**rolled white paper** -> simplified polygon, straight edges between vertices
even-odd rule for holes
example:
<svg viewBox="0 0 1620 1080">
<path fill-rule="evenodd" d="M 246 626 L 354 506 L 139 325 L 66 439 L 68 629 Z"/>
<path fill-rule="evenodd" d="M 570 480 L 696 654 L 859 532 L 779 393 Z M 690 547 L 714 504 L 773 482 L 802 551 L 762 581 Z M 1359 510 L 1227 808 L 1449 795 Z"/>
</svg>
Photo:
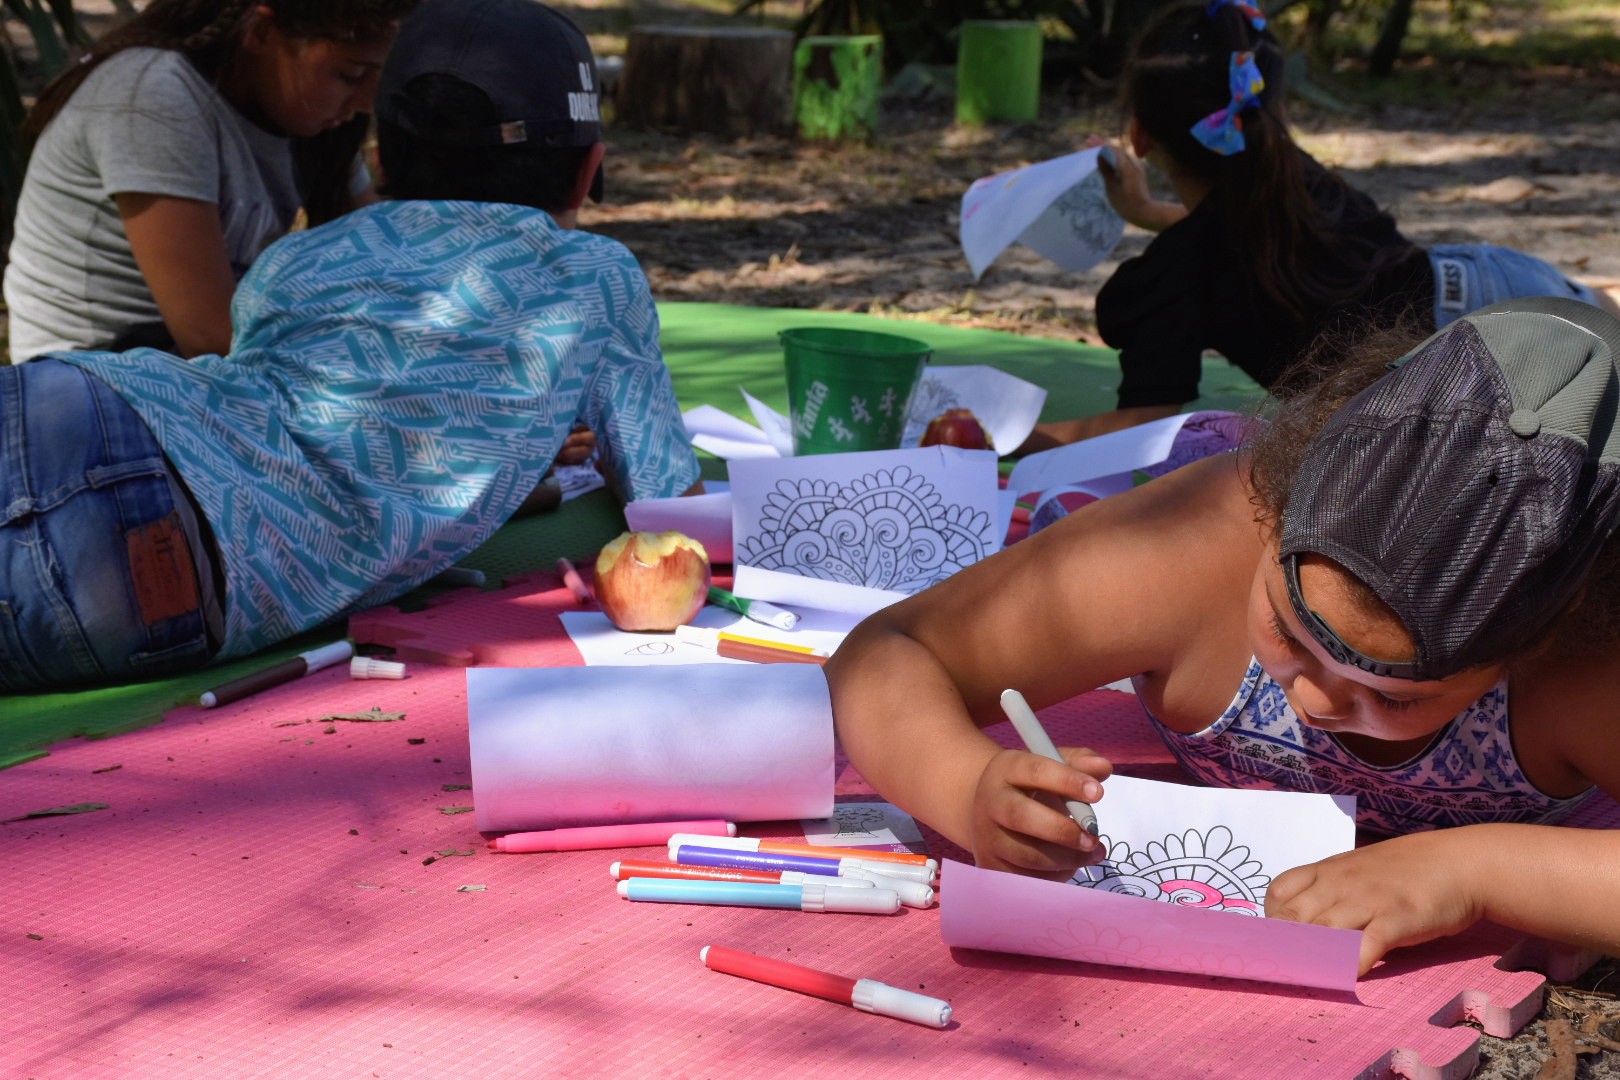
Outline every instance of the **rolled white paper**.
<svg viewBox="0 0 1620 1080">
<path fill-rule="evenodd" d="M 635 822 L 711 818 L 744 821 L 829 817 L 834 803 L 834 735 L 829 691 L 819 665 L 714 665 L 672 667 L 471 668 L 467 670 L 469 729 L 475 815 L 479 831 L 514 831 Z"/>
</svg>

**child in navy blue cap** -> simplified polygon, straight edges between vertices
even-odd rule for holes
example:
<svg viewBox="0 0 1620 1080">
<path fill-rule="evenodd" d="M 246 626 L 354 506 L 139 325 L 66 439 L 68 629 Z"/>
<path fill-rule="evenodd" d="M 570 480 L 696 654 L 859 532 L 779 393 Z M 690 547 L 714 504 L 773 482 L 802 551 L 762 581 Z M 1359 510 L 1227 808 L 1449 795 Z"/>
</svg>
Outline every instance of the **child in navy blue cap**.
<svg viewBox="0 0 1620 1080">
<path fill-rule="evenodd" d="M 379 143 L 389 200 L 289 237 L 266 250 L 237 289 L 231 353 L 188 361 L 150 348 L 117 353 L 67 352 L 0 371 L 0 683 L 0 692 L 66 687 L 172 673 L 252 652 L 363 608 L 385 603 L 462 559 L 522 507 L 580 425 L 595 432 L 609 482 L 627 499 L 678 495 L 697 487 L 698 467 L 660 350 L 658 316 L 639 265 L 621 243 L 574 229 L 577 209 L 600 184 L 602 152 L 593 61 L 583 35 L 564 18 L 532 0 L 428 0 L 401 29 L 378 90 Z"/>
</svg>

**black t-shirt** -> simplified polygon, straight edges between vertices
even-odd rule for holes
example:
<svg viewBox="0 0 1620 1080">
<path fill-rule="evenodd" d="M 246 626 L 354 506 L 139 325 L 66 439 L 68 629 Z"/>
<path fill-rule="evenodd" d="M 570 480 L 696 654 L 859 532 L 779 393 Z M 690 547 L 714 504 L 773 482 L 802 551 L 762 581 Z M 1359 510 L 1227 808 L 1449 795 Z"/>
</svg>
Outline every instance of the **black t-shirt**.
<svg viewBox="0 0 1620 1080">
<path fill-rule="evenodd" d="M 1243 253 L 1229 246 L 1224 237 L 1223 207 L 1217 191 L 1202 201 L 1187 217 L 1162 231 L 1141 255 L 1123 263 L 1098 294 L 1095 312 L 1103 341 L 1120 351 L 1122 374 L 1118 407 L 1182 404 L 1197 397 L 1203 351 L 1215 349 L 1264 387 L 1271 387 L 1322 330 L 1341 317 L 1350 325 L 1388 325 L 1410 313 L 1429 325 L 1433 321 L 1434 283 L 1427 253 L 1401 236 L 1393 219 L 1364 194 L 1339 183 L 1307 155 L 1306 176 L 1313 196 L 1342 242 L 1370 245 L 1389 254 L 1355 304 L 1319 308 L 1302 327 L 1262 290 Z"/>
</svg>

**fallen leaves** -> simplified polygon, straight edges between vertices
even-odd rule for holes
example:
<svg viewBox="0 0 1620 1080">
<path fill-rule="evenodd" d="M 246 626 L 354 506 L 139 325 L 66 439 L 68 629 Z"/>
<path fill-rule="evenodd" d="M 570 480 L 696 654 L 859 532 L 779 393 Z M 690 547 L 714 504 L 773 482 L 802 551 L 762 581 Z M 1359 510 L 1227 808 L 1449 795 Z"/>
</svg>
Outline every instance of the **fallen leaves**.
<svg viewBox="0 0 1620 1080">
<path fill-rule="evenodd" d="M 403 712 L 385 712 L 375 707 L 364 712 L 331 714 L 318 717 L 278 722 L 271 726 L 279 728 L 314 723 L 330 724 L 341 721 L 346 722 L 383 723 L 402 721 L 407 715 Z"/>
<path fill-rule="evenodd" d="M 77 804 L 48 808 L 33 811 L 8 819 L 0 820 L 1 824 L 53 816 L 82 814 L 97 811 L 108 808 L 109 804 L 97 802 L 87 802 Z"/>
</svg>

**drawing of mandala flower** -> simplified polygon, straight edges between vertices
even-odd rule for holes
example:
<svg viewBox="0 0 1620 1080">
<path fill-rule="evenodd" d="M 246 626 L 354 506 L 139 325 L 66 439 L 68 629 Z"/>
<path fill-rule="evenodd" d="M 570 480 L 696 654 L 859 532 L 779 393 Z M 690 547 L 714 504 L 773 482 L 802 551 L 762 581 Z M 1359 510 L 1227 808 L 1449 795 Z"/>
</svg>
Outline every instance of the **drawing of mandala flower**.
<svg viewBox="0 0 1620 1080">
<path fill-rule="evenodd" d="M 737 546 L 741 564 L 825 580 L 909 593 L 921 590 L 985 556 L 990 549 L 990 515 L 967 506 L 947 505 L 937 489 L 922 476 L 905 466 L 878 470 L 842 484 L 825 480 L 781 480 L 767 497 L 760 516 L 761 531 L 743 538 Z"/>
<path fill-rule="evenodd" d="M 1247 846 L 1235 845 L 1231 831 L 1224 826 L 1216 826 L 1204 834 L 1195 829 L 1147 844 L 1143 850 L 1133 851 L 1126 842 L 1107 842 L 1109 857 L 1096 866 L 1081 869 L 1072 880 L 1082 886 L 1179 905 L 1261 916 L 1270 879 Z"/>
<path fill-rule="evenodd" d="M 921 428 L 950 408 L 960 406 L 960 400 L 955 390 L 941 382 L 925 375 L 914 392 L 908 415 L 908 428 L 913 426 Z"/>
</svg>

